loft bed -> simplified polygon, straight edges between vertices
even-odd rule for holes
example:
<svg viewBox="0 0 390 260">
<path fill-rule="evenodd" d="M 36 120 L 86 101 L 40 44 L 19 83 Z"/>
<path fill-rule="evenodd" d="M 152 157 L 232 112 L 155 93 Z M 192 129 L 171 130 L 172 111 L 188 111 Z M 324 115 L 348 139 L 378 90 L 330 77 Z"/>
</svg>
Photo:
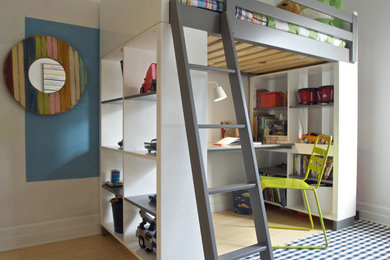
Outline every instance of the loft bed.
<svg viewBox="0 0 390 260">
<path fill-rule="evenodd" d="M 306 66 L 332 61 L 356 62 L 357 53 L 357 16 L 313 0 L 293 0 L 293 2 L 343 21 L 342 28 L 335 27 L 255 0 L 180 0 L 180 5 L 184 26 L 206 31 L 209 33 L 208 40 L 208 66 L 226 68 L 226 64 L 220 30 L 220 13 L 225 11 L 227 13 L 236 43 L 237 56 L 241 71 L 245 73 L 260 74 Z"/>
</svg>

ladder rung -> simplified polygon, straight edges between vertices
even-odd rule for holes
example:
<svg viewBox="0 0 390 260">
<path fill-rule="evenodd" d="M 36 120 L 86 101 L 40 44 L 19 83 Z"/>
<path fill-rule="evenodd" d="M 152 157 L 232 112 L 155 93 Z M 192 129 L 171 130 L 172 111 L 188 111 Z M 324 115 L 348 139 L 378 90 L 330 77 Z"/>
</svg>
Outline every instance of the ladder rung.
<svg viewBox="0 0 390 260">
<path fill-rule="evenodd" d="M 195 64 L 189 64 L 190 69 L 192 70 L 209 71 L 216 71 L 230 73 L 235 73 L 236 71 L 232 69 L 228 69 L 215 67 L 201 65 Z"/>
<path fill-rule="evenodd" d="M 235 184 L 218 187 L 210 188 L 208 190 L 209 195 L 224 193 L 241 190 L 244 190 L 254 188 L 256 187 L 256 184 L 252 184 L 254 183 L 250 184 Z"/>
<path fill-rule="evenodd" d="M 240 259 L 244 257 L 248 256 L 267 250 L 267 247 L 265 246 L 261 246 L 257 244 L 247 247 L 219 256 L 218 258 L 219 260 L 236 259 Z"/>
<path fill-rule="evenodd" d="M 201 128 L 245 128 L 245 125 L 243 124 L 235 124 L 237 125 L 231 124 L 224 124 L 226 125 L 218 124 L 199 124 L 198 127 Z"/>
</svg>

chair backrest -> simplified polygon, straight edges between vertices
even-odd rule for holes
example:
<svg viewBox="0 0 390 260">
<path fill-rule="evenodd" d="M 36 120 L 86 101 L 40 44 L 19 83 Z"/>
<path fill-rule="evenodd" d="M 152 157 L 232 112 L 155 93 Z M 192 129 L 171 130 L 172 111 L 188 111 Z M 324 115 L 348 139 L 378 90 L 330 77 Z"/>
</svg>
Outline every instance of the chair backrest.
<svg viewBox="0 0 390 260">
<path fill-rule="evenodd" d="M 311 176 L 317 179 L 317 184 L 315 188 L 317 189 L 319 186 L 321 182 L 328 157 L 329 150 L 332 142 L 332 136 L 328 135 L 318 135 L 315 142 L 309 161 L 304 179 L 305 180 L 308 178 L 310 173 L 312 173 Z M 318 146 L 320 143 L 324 143 L 327 142 L 327 145 L 325 149 L 322 148 Z M 333 167 L 330 164 L 329 167 Z"/>
</svg>

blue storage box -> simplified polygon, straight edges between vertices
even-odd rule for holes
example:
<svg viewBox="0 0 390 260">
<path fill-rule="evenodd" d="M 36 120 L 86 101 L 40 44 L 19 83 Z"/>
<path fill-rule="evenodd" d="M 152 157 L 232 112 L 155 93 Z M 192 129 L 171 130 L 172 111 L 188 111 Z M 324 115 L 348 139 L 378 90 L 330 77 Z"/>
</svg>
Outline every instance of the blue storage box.
<svg viewBox="0 0 390 260">
<path fill-rule="evenodd" d="M 233 192 L 234 212 L 240 214 L 249 215 L 251 214 L 251 210 L 250 201 L 249 191 L 245 190 L 241 190 Z"/>
</svg>

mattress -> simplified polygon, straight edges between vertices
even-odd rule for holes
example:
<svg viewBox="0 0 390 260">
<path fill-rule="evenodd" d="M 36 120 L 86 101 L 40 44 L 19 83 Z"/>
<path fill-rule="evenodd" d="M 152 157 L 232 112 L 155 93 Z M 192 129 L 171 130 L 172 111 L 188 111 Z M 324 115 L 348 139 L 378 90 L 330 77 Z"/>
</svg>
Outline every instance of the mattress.
<svg viewBox="0 0 390 260">
<path fill-rule="evenodd" d="M 345 47 L 346 42 L 342 40 L 326 34 L 322 33 L 300 26 L 267 16 L 247 10 L 237 7 L 236 8 L 235 15 L 237 19 L 238 19 L 265 26 L 276 29 L 289 32 L 298 35 L 340 47 Z M 220 12 L 224 10 L 224 0 L 181 0 L 181 3 L 197 7 L 214 11 Z"/>
</svg>

